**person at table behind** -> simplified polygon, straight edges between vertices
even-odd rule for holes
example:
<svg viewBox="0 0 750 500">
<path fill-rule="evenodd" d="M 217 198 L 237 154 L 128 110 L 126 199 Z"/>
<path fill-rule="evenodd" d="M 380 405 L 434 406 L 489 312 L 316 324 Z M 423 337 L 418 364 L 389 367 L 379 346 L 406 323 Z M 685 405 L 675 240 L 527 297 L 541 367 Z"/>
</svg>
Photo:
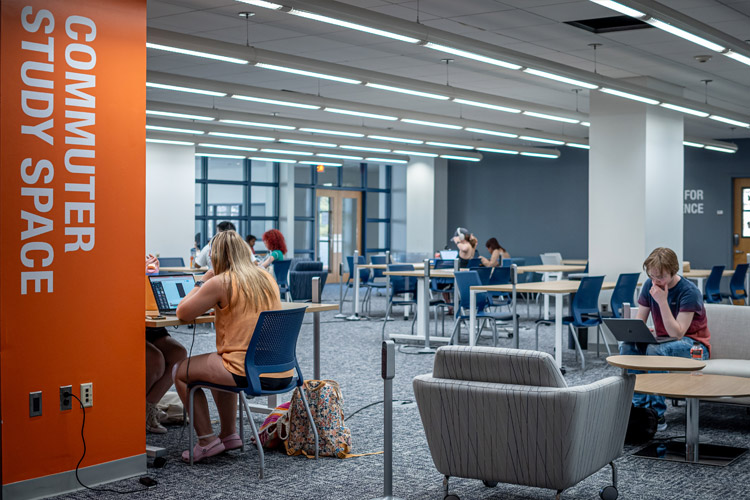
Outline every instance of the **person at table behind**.
<svg viewBox="0 0 750 500">
<path fill-rule="evenodd" d="M 256 244 L 257 239 L 254 235 L 250 234 L 248 234 L 245 238 L 246 243 L 247 243 L 250 248 L 254 264 L 258 264 L 260 261 L 256 254 L 255 253 L 254 248 L 255 242 Z"/>
<path fill-rule="evenodd" d="M 473 258 L 476 250 L 477 240 L 467 229 L 458 227 L 452 240 L 457 245 L 459 252 L 458 259 L 459 257 L 459 267 L 464 268 L 468 266 L 469 259 Z"/>
<path fill-rule="evenodd" d="M 209 243 L 203 247 L 195 259 L 195 263 L 197 267 L 211 267 L 210 251 L 211 245 L 211 240 Z M 223 221 L 216 225 L 216 232 L 217 234 L 221 232 L 230 230 L 232 231 L 236 231 L 236 228 L 232 222 L 227 221 Z"/>
<path fill-rule="evenodd" d="M 217 234 L 212 241 L 211 258 L 213 266 L 179 304 L 176 315 L 183 321 L 189 322 L 212 308 L 215 310 L 216 352 L 191 357 L 175 369 L 175 384 L 183 404 L 188 407 L 188 380 L 211 382 L 216 384 L 243 387 L 247 386 L 244 363 L 247 349 L 261 311 L 281 309 L 279 289 L 272 276 L 251 263 L 250 249 L 243 239 L 234 231 L 225 231 Z M 198 461 L 226 450 L 240 448 L 242 443 L 235 429 L 237 414 L 237 395 L 225 392 L 211 391 L 219 413 L 221 431 L 217 437 L 213 431 L 205 395 L 201 389 L 195 392 L 193 421 L 199 440 L 194 449 L 194 460 Z M 282 373 L 268 374 L 261 378 L 261 386 L 268 389 L 284 387 L 289 383 L 292 371 Z M 186 449 L 182 455 L 183 460 L 189 460 L 189 453 Z"/>
<path fill-rule="evenodd" d="M 264 243 L 269 252 L 267 258 L 259 265 L 266 269 L 276 260 L 283 260 L 284 255 L 287 251 L 285 240 L 283 235 L 278 229 L 270 229 L 263 234 L 262 237 Z"/>
<path fill-rule="evenodd" d="M 502 260 L 505 258 L 511 258 L 510 254 L 501 246 L 496 238 L 493 237 L 487 240 L 486 245 L 487 248 L 490 253 L 490 259 L 480 256 L 482 266 L 487 267 L 497 267 L 502 265 Z"/>
<path fill-rule="evenodd" d="M 181 344 L 172 338 L 164 327 L 146 327 L 146 431 L 153 433 L 165 434 L 167 430 L 160 422 L 159 416 L 160 412 L 155 406 L 172 386 L 172 370 L 174 365 L 187 358 L 187 352 Z M 146 258 L 146 274 L 159 274 L 159 262 L 157 258 L 150 254 Z"/>
<path fill-rule="evenodd" d="M 652 251 L 642 265 L 648 276 L 642 288 L 638 301 L 638 309 L 637 318 L 646 321 L 651 313 L 656 337 L 672 337 L 678 340 L 659 344 L 650 344 L 622 342 L 620 346 L 620 353 L 624 355 L 651 355 L 691 357 L 690 350 L 696 342 L 703 348 L 703 359 L 708 359 L 710 352 L 710 332 L 707 326 L 706 312 L 701 293 L 695 284 L 677 275 L 679 263 L 675 252 L 669 248 L 659 247 Z M 665 397 L 635 393 L 633 399 L 633 404 L 637 407 L 651 407 L 656 411 L 659 419 L 658 431 L 666 430 L 666 423 L 663 415 L 666 410 Z"/>
</svg>

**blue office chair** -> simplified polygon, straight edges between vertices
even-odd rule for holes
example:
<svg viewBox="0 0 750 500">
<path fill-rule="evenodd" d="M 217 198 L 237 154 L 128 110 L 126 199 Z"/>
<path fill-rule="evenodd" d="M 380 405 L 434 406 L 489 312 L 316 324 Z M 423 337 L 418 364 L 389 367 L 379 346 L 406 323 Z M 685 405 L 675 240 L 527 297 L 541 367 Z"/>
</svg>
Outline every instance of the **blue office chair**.
<svg viewBox="0 0 750 500">
<path fill-rule="evenodd" d="M 365 300 L 367 301 L 369 310 L 369 305 L 371 294 L 373 290 L 384 290 L 386 287 L 386 282 L 382 280 L 380 281 L 374 281 L 378 278 L 385 278 L 384 270 L 378 269 L 373 269 L 369 275 L 368 280 L 365 284 L 367 291 L 365 295 Z M 370 257 L 371 264 L 386 264 L 386 257 L 383 255 L 374 255 Z"/>
<path fill-rule="evenodd" d="M 708 278 L 707 279 L 705 285 L 704 301 L 707 303 L 722 303 L 722 298 L 720 290 L 721 280 L 725 266 L 713 266 Z"/>
<path fill-rule="evenodd" d="M 288 259 L 286 260 L 275 260 L 273 263 L 273 269 L 277 284 L 278 284 L 281 296 L 286 298 L 287 301 L 291 301 L 291 298 L 289 286 L 289 272 L 292 260 Z"/>
<path fill-rule="evenodd" d="M 390 290 L 387 298 L 388 302 L 383 322 L 381 333 L 383 340 L 385 340 L 385 329 L 391 310 L 394 305 L 399 306 L 413 305 L 416 312 L 417 306 L 417 288 L 418 282 L 417 278 L 412 278 L 400 276 L 388 276 L 390 284 Z M 414 271 L 414 266 L 409 264 L 388 264 L 388 271 Z M 414 324 L 416 320 L 416 315 L 415 313 L 411 326 L 411 334 L 414 335 Z"/>
<path fill-rule="evenodd" d="M 612 317 L 617 318 L 623 318 L 622 314 L 623 304 L 626 303 L 634 304 L 634 296 L 640 274 L 641 273 L 624 273 L 620 274 L 613 290 L 610 302 L 610 306 Z"/>
<path fill-rule="evenodd" d="M 185 267 L 184 260 L 182 257 L 159 257 L 159 263 L 160 267 Z"/>
<path fill-rule="evenodd" d="M 468 270 L 474 271 L 479 275 L 480 281 L 482 285 L 488 285 L 489 283 L 493 268 L 487 267 L 472 267 Z"/>
<path fill-rule="evenodd" d="M 260 313 L 249 345 L 246 352 L 245 368 L 248 386 L 244 388 L 233 386 L 228 386 L 202 381 L 194 381 L 189 384 L 189 414 L 192 422 L 194 409 L 194 395 L 197 390 L 204 387 L 214 390 L 238 394 L 239 403 L 240 438 L 244 439 L 243 408 L 251 427 L 260 458 L 259 479 L 263 479 L 264 469 L 264 452 L 245 396 L 258 397 L 289 392 L 298 387 L 315 440 L 315 459 L 319 456 L 319 436 L 302 386 L 304 381 L 296 356 L 297 340 L 305 311 L 304 307 L 294 309 L 266 311 Z M 289 370 L 295 370 L 295 374 L 287 387 L 276 390 L 263 390 L 260 374 L 285 372 Z M 189 449 L 190 465 L 193 465 L 193 431 L 190 430 Z"/>
<path fill-rule="evenodd" d="M 346 259 L 348 267 L 348 273 L 349 275 L 345 285 L 346 287 L 342 300 L 345 300 L 348 290 L 354 286 L 353 280 L 354 276 L 352 270 L 353 272 L 353 256 L 346 256 Z M 366 286 L 364 285 L 369 279 L 370 273 L 370 269 L 365 269 L 359 268 L 360 283 L 360 287 Z M 366 263 L 364 256 L 360 255 L 358 258 L 358 265 Z"/>
<path fill-rule="evenodd" d="M 503 266 L 499 267 L 495 267 L 490 276 L 488 285 L 499 285 L 510 284 L 511 267 L 507 266 Z M 510 294 L 503 292 L 487 292 L 490 298 L 493 306 L 500 306 L 505 305 L 509 306 L 511 302 Z"/>
<path fill-rule="evenodd" d="M 470 269 L 472 268 L 476 268 L 481 266 L 481 259 L 477 258 L 472 258 L 468 260 L 468 263 L 466 267 Z"/>
<path fill-rule="evenodd" d="M 729 284 L 730 292 L 729 294 L 722 294 L 722 298 L 727 298 L 733 306 L 736 300 L 744 301 L 747 296 L 747 292 L 745 288 L 745 280 L 750 264 L 746 263 L 738 264 L 732 277 Z"/>
<path fill-rule="evenodd" d="M 463 271 L 461 272 L 456 272 L 454 277 L 458 294 L 458 310 L 454 327 L 449 344 L 454 344 L 459 340 L 460 334 L 460 324 L 469 322 L 470 316 L 470 287 L 477 286 L 482 284 L 476 271 Z M 493 313 L 486 310 L 492 304 L 486 292 L 476 294 L 476 304 L 477 310 L 476 317 L 480 326 L 477 336 L 477 341 L 485 323 L 489 322 L 491 328 L 493 332 L 493 346 L 497 346 L 497 328 L 496 321 L 507 321 L 513 318 L 512 313 Z M 469 332 L 470 336 L 475 332 Z M 508 338 L 512 337 L 511 333 Z"/>
<path fill-rule="evenodd" d="M 577 291 L 571 303 L 571 308 L 572 316 L 567 316 L 562 318 L 562 323 L 568 326 L 576 348 L 576 355 L 580 354 L 582 371 L 585 371 L 585 357 L 579 342 L 576 329 L 597 326 L 597 343 L 602 334 L 601 330 L 602 318 L 599 309 L 598 299 L 602 286 L 604 280 L 604 276 L 587 276 L 582 279 Z M 540 324 L 551 325 L 554 321 L 541 319 L 536 322 L 536 350 L 538 350 L 538 332 Z M 608 344 L 605 341 L 605 346 L 609 355 L 611 356 L 611 351 Z"/>
</svg>

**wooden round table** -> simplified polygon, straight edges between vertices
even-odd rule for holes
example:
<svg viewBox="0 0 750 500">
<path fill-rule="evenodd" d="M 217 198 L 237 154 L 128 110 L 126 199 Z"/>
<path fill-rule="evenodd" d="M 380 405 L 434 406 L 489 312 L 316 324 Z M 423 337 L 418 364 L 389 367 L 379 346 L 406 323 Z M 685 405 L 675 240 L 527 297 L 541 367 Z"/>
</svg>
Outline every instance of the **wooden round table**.
<svg viewBox="0 0 750 500">
<path fill-rule="evenodd" d="M 646 371 L 690 371 L 701 370 L 706 366 L 705 362 L 682 357 L 664 356 L 630 355 L 617 355 L 607 357 L 606 361 L 611 365 L 619 368 Z"/>
</svg>

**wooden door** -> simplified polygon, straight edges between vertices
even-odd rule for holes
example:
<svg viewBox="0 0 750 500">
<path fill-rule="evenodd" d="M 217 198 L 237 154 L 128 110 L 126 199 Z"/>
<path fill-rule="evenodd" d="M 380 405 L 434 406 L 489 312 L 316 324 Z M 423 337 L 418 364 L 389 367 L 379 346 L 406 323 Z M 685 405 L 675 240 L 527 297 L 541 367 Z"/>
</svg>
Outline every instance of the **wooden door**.
<svg viewBox="0 0 750 500">
<path fill-rule="evenodd" d="M 339 279 L 338 271 L 339 265 L 343 263 L 344 280 L 348 279 L 348 266 L 346 262 L 346 256 L 351 256 L 356 249 L 361 255 L 362 249 L 361 245 L 362 193 L 358 191 L 348 191 L 317 189 L 316 194 L 316 258 L 324 263 L 324 268 L 328 270 L 327 283 L 338 283 Z"/>
<path fill-rule="evenodd" d="M 733 212 L 734 227 L 733 240 L 733 251 L 734 255 L 733 264 L 734 268 L 738 264 L 747 262 L 747 254 L 750 253 L 750 178 L 733 178 L 734 190 L 733 203 L 734 207 Z"/>
</svg>

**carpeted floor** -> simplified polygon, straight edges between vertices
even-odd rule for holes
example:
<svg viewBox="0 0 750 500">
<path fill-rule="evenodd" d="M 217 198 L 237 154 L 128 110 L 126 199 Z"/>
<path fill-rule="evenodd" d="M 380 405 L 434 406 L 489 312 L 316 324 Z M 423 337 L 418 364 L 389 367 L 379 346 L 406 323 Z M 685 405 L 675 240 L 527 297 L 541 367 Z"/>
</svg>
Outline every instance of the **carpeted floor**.
<svg viewBox="0 0 750 500">
<path fill-rule="evenodd" d="M 168 449 L 167 467 L 147 471 L 159 484 L 133 496 L 166 499 L 205 498 L 310 499 L 373 499 L 383 495 L 383 456 L 378 455 L 347 459 L 321 458 L 318 462 L 300 457 L 289 457 L 278 451 L 266 452 L 266 479 L 257 480 L 258 460 L 255 448 L 226 453 L 191 467 L 181 462 L 179 455 L 187 448 L 188 430 L 174 425 L 166 435 L 147 435 L 147 443 Z M 748 498 L 750 494 L 750 453 L 724 468 L 641 459 L 629 455 L 638 448 L 626 447 L 623 456 L 617 460 L 620 497 L 643 500 Z M 333 318 L 336 312 L 322 313 L 321 318 L 322 357 L 321 366 L 322 377 L 337 380 L 343 390 L 346 415 L 383 398 L 383 384 L 380 375 L 381 328 L 385 305 L 384 297 L 374 297 L 371 308 L 373 320 L 350 322 Z M 411 385 L 414 376 L 432 371 L 433 356 L 397 352 L 394 398 L 406 404 L 394 404 L 394 495 L 406 499 L 443 499 L 442 477 L 434 468 L 425 440 Z M 750 418 L 744 407 L 702 403 L 699 426 L 702 441 L 750 448 Z M 554 499 L 554 491 L 504 484 L 489 489 L 479 481 L 453 478 L 450 491 L 464 499 Z M 383 450 L 382 405 L 378 404 L 359 412 L 347 421 L 352 431 L 354 454 Z M 619 373 L 594 353 L 587 353 L 587 370 L 582 374 L 573 350 L 565 349 L 564 356 L 568 385 L 579 385 Z M 610 468 L 605 468 L 563 493 L 563 498 L 596 499 L 601 487 L 611 484 Z M 298 355 L 303 374 L 312 377 L 312 318 L 307 316 L 298 341 Z M 678 407 L 669 406 L 666 415 L 669 428 L 655 437 L 665 439 L 685 436 L 685 403 Z M 200 327 L 195 335 L 194 354 L 215 351 L 214 335 L 208 327 Z M 521 348 L 533 348 L 534 340 L 533 321 L 522 317 Z M 554 338 L 553 326 L 540 329 L 540 350 L 552 353 Z M 387 332 L 409 332 L 410 323 L 397 310 L 397 319 L 387 324 Z M 56 498 L 120 498 L 118 494 L 84 491 Z M 171 334 L 188 348 L 191 343 L 192 331 L 182 327 Z M 105 485 L 112 488 L 130 489 L 142 487 L 135 478 Z M 324 301 L 338 301 L 338 285 L 328 285 L 324 293 Z M 500 345 L 512 347 L 512 340 L 501 339 Z M 491 345 L 491 337 L 484 337 L 480 343 Z M 345 302 L 345 312 L 351 312 L 351 302 Z M 259 414 L 254 420 L 259 426 L 263 419 Z M 212 416 L 217 417 L 211 402 Z M 532 309 L 532 318 L 539 311 Z"/>
</svg>

